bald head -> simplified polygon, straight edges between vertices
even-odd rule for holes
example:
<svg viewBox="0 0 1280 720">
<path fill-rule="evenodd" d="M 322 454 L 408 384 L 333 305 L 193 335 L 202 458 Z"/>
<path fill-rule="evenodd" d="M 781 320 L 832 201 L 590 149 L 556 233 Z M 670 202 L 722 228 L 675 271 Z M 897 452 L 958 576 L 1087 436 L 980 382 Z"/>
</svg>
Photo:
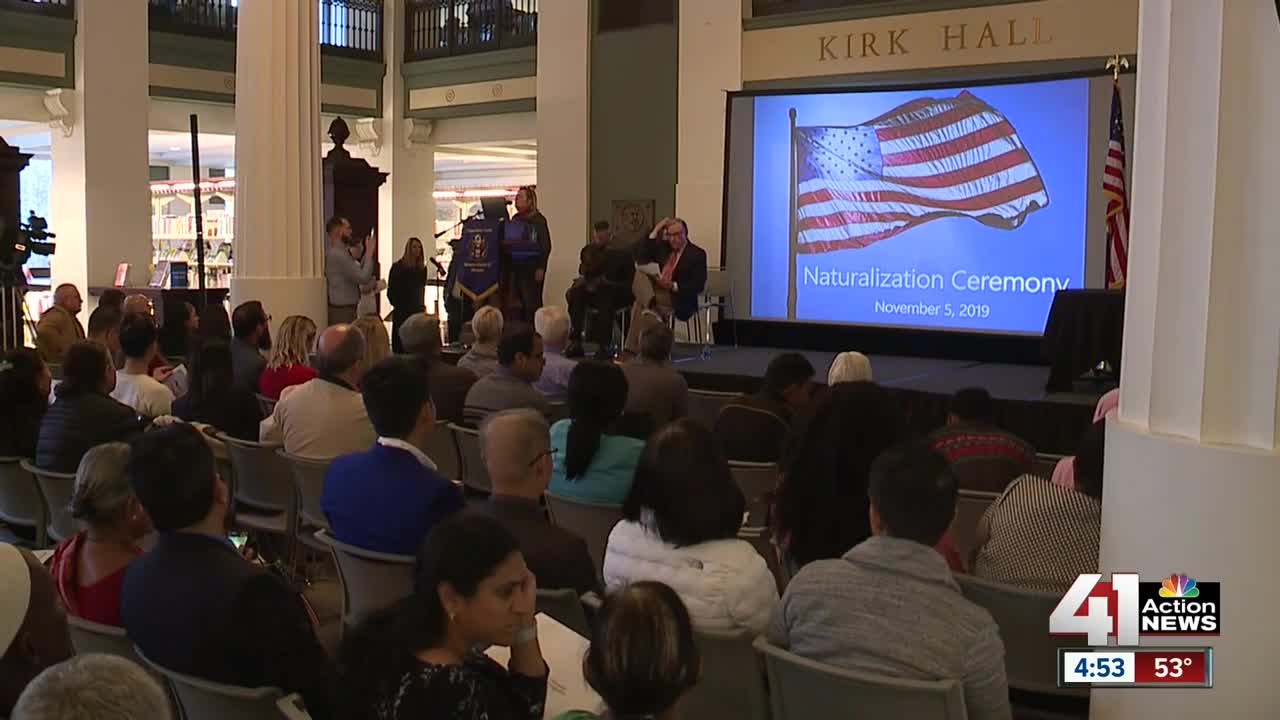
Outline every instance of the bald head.
<svg viewBox="0 0 1280 720">
<path fill-rule="evenodd" d="M 82 298 L 77 288 L 73 284 L 65 283 L 60 285 L 55 289 L 54 296 L 54 304 L 64 309 L 73 314 L 80 312 L 82 305 Z"/>
<path fill-rule="evenodd" d="M 67 659 L 73 655 L 66 618 L 50 574 L 29 551 L 10 545 L 0 545 L 0 661 L 0 716 L 8 716 L 25 686 L 45 668 Z"/>
<path fill-rule="evenodd" d="M 545 490 L 550 477 L 549 436 L 548 424 L 540 412 L 529 409 L 519 409 L 490 414 L 482 424 L 480 430 L 480 450 L 495 494 L 521 496 L 536 500 Z"/>
<path fill-rule="evenodd" d="M 320 334 L 317 345 L 316 369 L 321 374 L 340 378 L 353 385 L 358 385 L 364 370 L 363 363 L 366 347 L 365 338 L 358 328 L 348 324 L 337 324 L 327 328 Z"/>
</svg>

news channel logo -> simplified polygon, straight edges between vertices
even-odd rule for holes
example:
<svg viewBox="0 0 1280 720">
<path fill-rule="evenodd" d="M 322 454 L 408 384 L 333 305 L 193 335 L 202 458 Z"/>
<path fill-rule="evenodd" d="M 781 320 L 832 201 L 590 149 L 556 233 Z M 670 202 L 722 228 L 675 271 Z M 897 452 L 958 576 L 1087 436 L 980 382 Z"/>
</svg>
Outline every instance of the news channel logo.
<svg viewBox="0 0 1280 720">
<path fill-rule="evenodd" d="M 1141 636 L 1183 637 L 1220 635 L 1221 583 L 1200 581 L 1181 573 L 1174 573 L 1158 581 L 1141 581 L 1136 573 L 1113 573 L 1109 581 L 1103 581 L 1101 574 L 1081 574 L 1049 616 L 1049 633 L 1054 636 L 1086 636 L 1089 646 L 1105 646 L 1112 637 L 1120 646 L 1137 646 Z"/>
</svg>

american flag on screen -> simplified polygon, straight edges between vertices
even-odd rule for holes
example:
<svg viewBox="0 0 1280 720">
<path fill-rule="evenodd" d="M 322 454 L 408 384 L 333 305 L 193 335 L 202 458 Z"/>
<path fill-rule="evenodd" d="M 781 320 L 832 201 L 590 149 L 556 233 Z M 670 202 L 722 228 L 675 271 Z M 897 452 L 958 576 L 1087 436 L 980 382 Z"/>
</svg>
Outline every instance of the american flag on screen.
<svg viewBox="0 0 1280 720">
<path fill-rule="evenodd" d="M 1103 188 L 1107 198 L 1106 221 L 1107 231 L 1107 287 L 1112 288 L 1124 288 L 1127 274 L 1127 253 L 1129 212 L 1125 179 L 1126 155 L 1122 109 L 1118 83 L 1113 86 L 1110 126 L 1110 138 L 1104 171 Z"/>
<path fill-rule="evenodd" d="M 795 127 L 797 196 L 796 211 L 798 253 L 816 253 L 866 246 L 940 217 L 965 216 L 1004 230 L 1018 227 L 1029 213 L 1048 204 L 1048 196 L 1036 166 L 1009 121 L 1002 114 L 966 90 L 951 98 L 920 98 L 904 104 L 875 119 L 856 126 Z"/>
</svg>

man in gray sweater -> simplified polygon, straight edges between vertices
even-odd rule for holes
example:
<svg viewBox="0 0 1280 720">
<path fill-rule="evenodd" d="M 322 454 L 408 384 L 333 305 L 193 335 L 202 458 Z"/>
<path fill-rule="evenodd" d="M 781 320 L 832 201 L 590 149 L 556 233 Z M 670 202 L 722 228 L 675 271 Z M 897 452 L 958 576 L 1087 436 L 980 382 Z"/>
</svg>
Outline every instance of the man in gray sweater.
<svg viewBox="0 0 1280 720">
<path fill-rule="evenodd" d="M 950 524 L 955 509 L 957 482 L 944 457 L 923 445 L 913 444 L 887 450 L 873 464 L 869 479 L 871 537 L 837 559 L 815 561 L 805 566 L 788 584 L 767 634 L 770 642 L 806 658 L 855 671 L 918 680 L 957 679 L 963 684 L 967 713 L 970 720 L 1007 720 L 1011 717 L 1002 640 L 991 614 L 964 598 L 943 557 L 933 548 Z"/>
</svg>

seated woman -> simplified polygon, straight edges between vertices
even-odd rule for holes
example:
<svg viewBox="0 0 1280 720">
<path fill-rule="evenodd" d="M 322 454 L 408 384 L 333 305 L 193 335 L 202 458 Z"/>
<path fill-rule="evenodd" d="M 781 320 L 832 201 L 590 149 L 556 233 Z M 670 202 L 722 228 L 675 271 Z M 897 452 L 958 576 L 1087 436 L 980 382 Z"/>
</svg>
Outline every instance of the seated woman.
<svg viewBox="0 0 1280 720">
<path fill-rule="evenodd" d="M 603 361 L 585 361 L 577 364 L 570 374 L 568 385 L 568 419 L 557 421 L 550 430 L 553 465 L 548 492 L 554 495 L 596 504 L 621 505 L 627 496 L 644 444 L 642 440 L 608 432 L 622 415 L 627 395 L 627 380 L 622 370 L 614 363 Z"/>
<path fill-rule="evenodd" d="M 492 373 L 498 367 L 497 352 L 497 344 L 502 335 L 504 323 L 502 313 L 492 306 L 484 306 L 475 311 L 471 321 L 471 325 L 475 338 L 471 349 L 457 361 L 457 366 L 471 370 L 480 378 Z"/>
<path fill-rule="evenodd" d="M 699 679 L 702 663 L 688 611 L 676 593 L 663 583 L 642 581 L 624 587 L 606 598 L 596 618 L 592 642 L 583 663 L 584 676 L 589 686 L 601 696 L 607 708 L 607 718 L 648 718 L 652 720 L 675 720 L 678 701 Z M 601 716 L 583 711 L 570 711 L 560 715 L 556 720 L 601 720 Z"/>
<path fill-rule="evenodd" d="M 1075 456 L 1066 456 L 1058 461 L 1052 473 L 1052 482 L 1060 487 L 1071 489 L 1077 487 L 1074 476 L 1075 466 Z M 1101 396 L 1096 404 L 1092 422 L 1096 424 L 1104 421 L 1110 414 L 1118 409 L 1119 401 L 1119 389 L 1117 388 L 1109 391 Z"/>
<path fill-rule="evenodd" d="M 148 424 L 132 408 L 110 397 L 116 381 L 116 371 L 106 347 L 94 341 L 76 341 L 64 356 L 62 381 L 55 390 L 56 401 L 49 407 L 41 423 L 35 458 L 38 468 L 67 473 L 75 472 L 83 456 L 90 448 L 105 442 L 126 441 L 143 429 Z"/>
<path fill-rule="evenodd" d="M 852 351 L 846 351 L 838 354 L 834 359 L 828 371 L 827 385 L 830 387 L 844 382 L 873 381 L 872 367 L 868 358 L 863 353 Z"/>
<path fill-rule="evenodd" d="M 190 361 L 189 389 L 187 394 L 173 402 L 172 413 L 183 420 L 211 425 L 235 438 L 248 441 L 258 441 L 259 424 L 264 417 L 260 406 L 253 394 L 234 385 L 232 355 L 228 344 L 211 340 L 195 344 Z"/>
<path fill-rule="evenodd" d="M 0 415 L 0 456 L 32 458 L 35 454 L 41 422 L 48 408 L 52 378 L 48 368 L 38 352 L 30 348 L 17 348 L 0 357 L 0 407 L 5 409 Z"/>
<path fill-rule="evenodd" d="M 365 367 L 369 368 L 391 355 L 391 341 L 384 322 L 375 315 L 362 315 L 352 324 L 361 331 L 365 339 Z"/>
<path fill-rule="evenodd" d="M 823 396 L 807 419 L 792 430 L 784 452 L 781 481 L 773 510 L 773 521 L 782 559 L 795 572 L 813 560 L 838 558 L 872 535 L 869 522 L 868 477 L 871 464 L 882 451 L 908 438 L 909 430 L 904 413 L 886 389 L 869 381 L 837 383 Z M 963 571 L 963 564 L 946 534 L 937 547 L 954 570 Z"/>
<path fill-rule="evenodd" d="M 535 579 L 526 566 L 515 539 L 495 520 L 479 514 L 456 514 L 432 528 L 417 556 L 413 594 L 369 618 L 345 639 L 339 657 L 345 672 L 337 718 L 376 720 L 417 720 L 421 718 L 501 718 L 511 720 L 538 720 L 543 717 L 548 670 L 541 653 L 535 620 L 536 594 Z M 510 660 L 506 669 L 477 650 L 492 645 L 510 647 Z"/>
<path fill-rule="evenodd" d="M 732 630 L 744 627 L 758 633 L 764 630 L 778 601 L 776 582 L 763 557 L 747 542 L 736 537 L 744 516 L 745 500 L 712 433 L 690 419 L 681 419 L 657 431 L 647 442 L 637 468 L 634 483 L 622 509 L 624 519 L 616 525 L 609 536 L 603 570 L 608 591 L 639 580 L 656 580 L 670 585 L 688 607 L 695 627 L 701 630 Z"/>
<path fill-rule="evenodd" d="M 309 364 L 310 351 L 314 346 L 317 330 L 314 322 L 305 316 L 295 315 L 285 318 L 281 324 L 279 336 L 274 342 L 272 352 L 267 364 L 259 377 L 258 392 L 269 399 L 278 400 L 284 388 L 302 384 L 316 377 L 317 373 Z"/>
<path fill-rule="evenodd" d="M 186 357 L 191 351 L 191 342 L 196 337 L 199 326 L 199 316 L 193 304 L 189 302 L 171 302 L 165 304 L 163 323 L 158 336 L 160 353 L 170 359 Z"/>
<path fill-rule="evenodd" d="M 62 541 L 55 550 L 50 562 L 50 570 L 63 604 L 70 615 L 104 625 L 121 626 L 119 599 L 127 565 L 143 552 L 137 541 L 152 531 L 151 521 L 134 493 L 125 471 L 130 452 L 128 444 L 115 442 L 96 446 L 85 454 L 78 467 L 70 508 L 73 516 L 86 528 Z"/>
<path fill-rule="evenodd" d="M 991 505 L 979 522 L 975 544 L 978 548 L 974 568 L 976 576 L 1026 589 L 1060 594 L 1065 592 L 1080 574 L 1098 572 L 1105 435 L 1104 420 L 1095 423 L 1084 435 L 1077 455 L 1072 459 L 1074 488 L 1064 488 L 1039 477 L 1025 475 L 1011 483 Z"/>
</svg>

